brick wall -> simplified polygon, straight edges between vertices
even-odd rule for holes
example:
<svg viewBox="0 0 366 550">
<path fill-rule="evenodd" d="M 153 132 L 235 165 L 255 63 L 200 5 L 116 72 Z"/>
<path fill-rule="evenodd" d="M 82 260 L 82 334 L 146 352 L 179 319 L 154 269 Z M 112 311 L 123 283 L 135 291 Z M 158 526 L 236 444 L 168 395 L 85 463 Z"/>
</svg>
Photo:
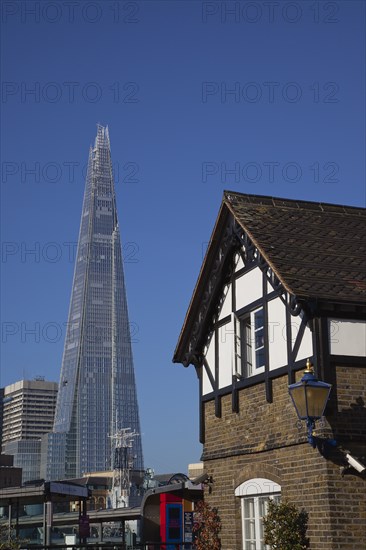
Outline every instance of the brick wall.
<svg viewBox="0 0 366 550">
<path fill-rule="evenodd" d="M 205 404 L 205 441 L 203 458 L 205 469 L 214 479 L 211 494 L 207 491 L 205 497 L 209 503 L 217 507 L 222 521 L 221 537 L 223 550 L 238 550 L 242 548 L 241 535 L 240 499 L 234 496 L 234 489 L 246 480 L 257 477 L 269 478 L 282 486 L 282 496 L 309 513 L 308 533 L 311 550 L 364 550 L 366 543 L 365 477 L 355 475 L 355 469 L 342 475 L 344 463 L 344 454 L 340 449 L 324 447 L 313 449 L 307 442 L 305 424 L 298 422 L 295 410 L 288 395 L 288 380 L 286 375 L 273 381 L 273 403 L 266 403 L 263 383 L 241 390 L 239 397 L 239 413 L 232 413 L 231 395 L 222 397 L 222 418 L 215 418 L 213 400 Z M 366 436 L 365 407 L 365 368 L 333 367 L 333 373 L 336 389 L 333 393 L 326 424 L 314 433 L 321 439 L 336 436 L 342 446 L 357 456 L 366 455 L 365 440 Z M 298 380 L 303 373 L 298 373 Z"/>
</svg>

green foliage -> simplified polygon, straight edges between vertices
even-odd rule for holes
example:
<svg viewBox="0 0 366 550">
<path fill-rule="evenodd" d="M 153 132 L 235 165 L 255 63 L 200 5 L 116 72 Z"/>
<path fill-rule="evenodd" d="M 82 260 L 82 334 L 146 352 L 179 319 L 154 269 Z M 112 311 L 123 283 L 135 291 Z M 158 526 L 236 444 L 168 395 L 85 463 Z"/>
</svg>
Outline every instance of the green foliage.
<svg viewBox="0 0 366 550">
<path fill-rule="evenodd" d="M 286 501 L 276 502 L 271 499 L 268 503 L 268 511 L 267 516 L 263 518 L 264 526 L 264 542 L 271 547 L 272 550 L 304 550 L 309 547 L 309 541 L 306 535 L 308 520 L 308 516 L 307 512 L 303 510 L 299 511 L 296 506 Z"/>
<path fill-rule="evenodd" d="M 220 550 L 221 544 L 218 534 L 221 529 L 221 522 L 216 508 L 211 508 L 211 506 L 202 500 L 195 505 L 193 532 L 196 536 L 195 545 L 196 550 Z"/>
<path fill-rule="evenodd" d="M 0 550 L 18 550 L 20 547 L 20 542 L 14 535 L 13 531 L 11 531 L 11 539 L 9 540 L 9 536 L 8 525 L 1 525 L 0 528 Z"/>
</svg>

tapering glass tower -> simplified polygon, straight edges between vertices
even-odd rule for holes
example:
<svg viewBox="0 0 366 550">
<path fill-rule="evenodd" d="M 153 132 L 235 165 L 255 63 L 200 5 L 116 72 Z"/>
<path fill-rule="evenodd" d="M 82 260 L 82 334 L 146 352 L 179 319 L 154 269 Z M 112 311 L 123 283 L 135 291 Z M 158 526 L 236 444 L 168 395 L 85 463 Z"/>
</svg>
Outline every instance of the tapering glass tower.
<svg viewBox="0 0 366 550">
<path fill-rule="evenodd" d="M 95 145 L 90 150 L 77 253 L 69 312 L 68 327 L 65 343 L 53 431 L 48 437 L 48 479 L 77 478 L 87 472 L 108 470 L 113 468 L 115 434 L 121 429 L 128 428 L 140 434 L 139 418 L 124 279 L 120 236 L 117 217 L 108 128 L 98 125 Z M 134 469 L 143 470 L 143 461 L 141 438 L 139 434 L 133 440 Z"/>
</svg>

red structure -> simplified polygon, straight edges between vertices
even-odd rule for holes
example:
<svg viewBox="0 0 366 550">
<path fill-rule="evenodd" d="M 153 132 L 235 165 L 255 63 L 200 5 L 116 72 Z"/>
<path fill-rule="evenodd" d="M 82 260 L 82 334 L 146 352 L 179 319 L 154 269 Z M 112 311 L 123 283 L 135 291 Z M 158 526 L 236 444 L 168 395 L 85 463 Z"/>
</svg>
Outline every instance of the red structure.
<svg viewBox="0 0 366 550">
<path fill-rule="evenodd" d="M 175 543 L 183 543 L 183 503 L 182 498 L 173 494 L 165 493 L 160 495 L 160 538 L 162 543 L 167 543 L 167 545 L 161 547 L 165 550 L 171 550 L 175 549 Z"/>
</svg>

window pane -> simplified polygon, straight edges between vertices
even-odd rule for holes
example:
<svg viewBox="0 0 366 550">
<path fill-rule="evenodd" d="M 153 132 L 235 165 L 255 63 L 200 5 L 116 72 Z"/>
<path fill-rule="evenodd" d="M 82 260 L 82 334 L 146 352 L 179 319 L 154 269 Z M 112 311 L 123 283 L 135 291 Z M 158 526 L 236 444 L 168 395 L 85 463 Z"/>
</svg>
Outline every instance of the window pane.
<svg viewBox="0 0 366 550">
<path fill-rule="evenodd" d="M 255 497 L 250 497 L 244 499 L 242 508 L 243 512 L 244 544 L 244 548 L 247 550 L 255 550 L 256 546 L 255 519 Z"/>
<path fill-rule="evenodd" d="M 244 327 L 245 349 L 245 359 L 246 375 L 249 376 L 252 374 L 252 352 L 251 331 L 250 320 L 247 320 Z"/>
<path fill-rule="evenodd" d="M 265 363 L 265 359 L 264 348 L 263 348 L 256 351 L 256 368 L 258 368 L 263 367 Z"/>
<path fill-rule="evenodd" d="M 267 513 L 268 503 L 269 497 L 259 497 L 259 516 L 262 517 L 266 515 Z"/>
<path fill-rule="evenodd" d="M 280 500 L 280 494 L 267 495 L 262 496 L 244 497 L 242 502 L 243 524 L 243 546 L 244 550 L 268 550 L 268 546 L 264 544 L 264 534 L 263 517 L 266 516 L 268 509 L 268 502 L 271 497 L 276 501 Z"/>
<path fill-rule="evenodd" d="M 264 326 L 264 312 L 263 308 L 261 308 L 254 313 L 255 325 L 255 329 L 257 329 Z"/>
<path fill-rule="evenodd" d="M 255 347 L 256 349 L 264 346 L 264 329 L 262 328 L 255 332 Z"/>
<path fill-rule="evenodd" d="M 255 524 L 254 519 L 250 520 L 245 520 L 244 524 L 245 534 L 245 538 L 248 542 L 254 540 L 255 542 Z"/>
<path fill-rule="evenodd" d="M 248 377 L 256 374 L 256 369 L 263 369 L 265 362 L 264 347 L 265 343 L 264 320 L 264 309 L 262 308 L 253 311 L 245 318 L 241 320 L 241 334 L 242 356 L 243 373 Z M 238 353 L 235 354 L 238 358 Z"/>
<path fill-rule="evenodd" d="M 254 343 L 255 360 L 254 365 L 256 369 L 263 368 L 265 363 L 264 350 L 264 312 L 263 308 L 262 308 L 254 312 L 253 316 L 254 332 Z"/>
<path fill-rule="evenodd" d="M 254 498 L 252 497 L 248 498 L 245 498 L 244 501 L 244 517 L 247 518 L 253 518 L 254 516 Z"/>
</svg>

